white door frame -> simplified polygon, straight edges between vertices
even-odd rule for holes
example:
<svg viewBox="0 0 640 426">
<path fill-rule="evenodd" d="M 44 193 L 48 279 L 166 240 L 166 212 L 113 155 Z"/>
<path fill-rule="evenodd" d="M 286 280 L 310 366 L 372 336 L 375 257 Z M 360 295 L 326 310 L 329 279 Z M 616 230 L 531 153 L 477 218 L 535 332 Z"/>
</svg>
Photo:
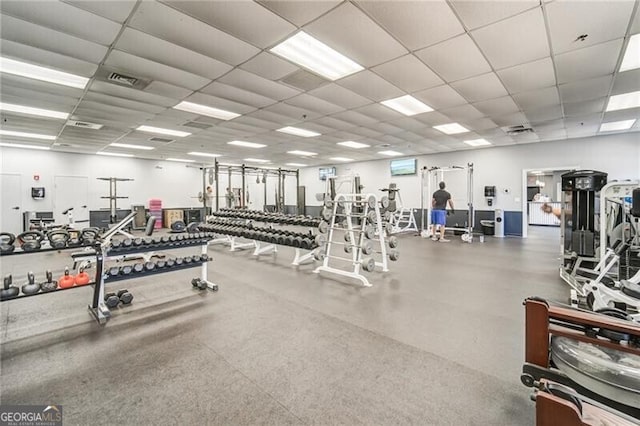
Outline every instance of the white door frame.
<svg viewBox="0 0 640 426">
<path fill-rule="evenodd" d="M 522 174 L 522 238 L 527 238 L 528 234 L 527 206 L 528 201 L 527 198 L 527 175 L 529 172 L 538 171 L 545 172 L 549 171 L 574 170 L 579 170 L 581 166 L 574 165 L 570 166 L 558 166 L 550 167 L 532 168 L 522 169 Z"/>
</svg>

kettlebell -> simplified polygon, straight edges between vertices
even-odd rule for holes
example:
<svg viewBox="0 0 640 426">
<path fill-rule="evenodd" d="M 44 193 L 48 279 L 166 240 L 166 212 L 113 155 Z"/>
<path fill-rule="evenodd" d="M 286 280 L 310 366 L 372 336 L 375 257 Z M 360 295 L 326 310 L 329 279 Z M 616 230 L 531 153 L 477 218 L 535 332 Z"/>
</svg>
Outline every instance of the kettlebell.
<svg viewBox="0 0 640 426">
<path fill-rule="evenodd" d="M 70 239 L 70 235 L 66 230 L 62 229 L 52 230 L 47 233 L 47 238 L 52 248 L 57 249 L 61 249 L 66 248 L 67 244 Z"/>
<path fill-rule="evenodd" d="M 43 292 L 47 292 L 54 291 L 58 288 L 58 282 L 52 280 L 52 273 L 49 269 L 46 272 L 46 279 L 47 281 L 40 284 L 41 289 Z"/>
<path fill-rule="evenodd" d="M 15 239 L 15 235 L 7 232 L 2 232 L 0 235 L 0 253 L 5 254 L 12 253 L 16 247 L 14 245 Z"/>
<path fill-rule="evenodd" d="M 38 293 L 40 290 L 40 284 L 36 283 L 35 281 L 35 277 L 33 273 L 34 272 L 28 272 L 27 279 L 28 277 L 28 283 L 22 286 L 22 290 L 23 294 L 28 295 Z"/>
<path fill-rule="evenodd" d="M 26 252 L 35 251 L 41 249 L 41 242 L 44 238 L 44 236 L 41 232 L 35 231 L 27 231 L 19 235 L 16 239 L 20 244 L 22 249 Z"/>
<path fill-rule="evenodd" d="M 58 284 L 60 288 L 69 288 L 74 286 L 75 284 L 75 280 L 74 276 L 70 275 L 68 267 L 65 267 L 65 271 L 63 276 L 58 280 Z"/>
<path fill-rule="evenodd" d="M 88 284 L 91 280 L 89 275 L 85 272 L 83 268 L 80 268 L 80 272 L 75 276 L 75 285 L 84 285 Z"/>
<path fill-rule="evenodd" d="M 6 300 L 14 298 L 19 294 L 19 288 L 12 285 L 12 275 L 4 276 L 4 283 L 3 288 L 0 292 L 0 300 Z"/>
</svg>

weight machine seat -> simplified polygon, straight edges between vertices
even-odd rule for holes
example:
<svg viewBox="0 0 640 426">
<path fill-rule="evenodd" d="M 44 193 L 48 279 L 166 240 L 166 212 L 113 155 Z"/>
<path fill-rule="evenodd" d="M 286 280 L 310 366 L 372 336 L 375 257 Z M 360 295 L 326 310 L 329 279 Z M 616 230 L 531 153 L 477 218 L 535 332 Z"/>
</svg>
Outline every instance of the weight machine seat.
<svg viewBox="0 0 640 426">
<path fill-rule="evenodd" d="M 563 337 L 553 336 L 551 344 L 551 357 L 555 365 L 567 376 L 576 383 L 596 393 L 619 403 L 632 407 L 636 407 L 640 398 L 640 356 Z"/>
<path fill-rule="evenodd" d="M 591 280 L 595 280 L 598 276 L 599 274 L 597 273 L 585 270 L 578 270 L 577 275 L 582 278 L 585 278 Z M 600 282 L 606 286 L 610 288 L 616 287 L 615 286 L 615 282 L 612 278 L 605 276 L 603 276 Z"/>
<path fill-rule="evenodd" d="M 640 284 L 637 284 L 632 282 L 628 280 L 621 280 L 620 283 L 620 287 L 622 292 L 626 295 L 633 298 L 638 299 L 640 300 Z"/>
</svg>

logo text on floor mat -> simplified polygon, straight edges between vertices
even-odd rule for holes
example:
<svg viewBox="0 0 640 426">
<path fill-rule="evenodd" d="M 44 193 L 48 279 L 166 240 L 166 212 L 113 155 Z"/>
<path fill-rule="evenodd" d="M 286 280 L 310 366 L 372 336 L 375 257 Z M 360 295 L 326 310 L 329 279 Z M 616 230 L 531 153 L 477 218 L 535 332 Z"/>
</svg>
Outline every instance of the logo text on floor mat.
<svg viewBox="0 0 640 426">
<path fill-rule="evenodd" d="M 0 405 L 0 426 L 62 426 L 62 405 Z"/>
</svg>

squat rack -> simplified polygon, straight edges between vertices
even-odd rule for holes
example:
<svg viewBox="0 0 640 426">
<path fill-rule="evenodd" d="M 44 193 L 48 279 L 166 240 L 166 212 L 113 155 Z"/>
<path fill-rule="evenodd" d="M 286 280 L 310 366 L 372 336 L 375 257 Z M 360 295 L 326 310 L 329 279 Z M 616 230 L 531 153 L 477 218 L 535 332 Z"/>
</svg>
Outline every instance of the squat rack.
<svg viewBox="0 0 640 426">
<path fill-rule="evenodd" d="M 430 168 L 423 167 L 421 173 L 421 234 L 425 236 L 425 231 L 430 233 L 431 223 L 431 214 L 427 215 L 426 229 L 425 226 L 425 202 L 431 199 L 434 188 L 433 184 L 437 182 L 444 181 L 444 174 L 448 172 L 453 172 L 466 171 L 467 177 L 466 181 L 467 191 L 467 209 L 468 215 L 467 226 L 463 228 L 455 227 L 445 227 L 445 230 L 460 231 L 466 232 L 462 237 L 463 241 L 471 242 L 472 238 L 474 225 L 473 190 L 473 175 L 474 167 L 473 163 L 469 163 L 465 166 L 454 166 L 444 167 L 434 166 Z M 429 203 L 429 211 L 432 209 L 431 204 Z M 427 197 L 425 197 L 425 188 L 426 186 Z"/>
<path fill-rule="evenodd" d="M 277 177 L 278 181 L 275 196 L 275 204 L 276 212 L 283 212 L 285 203 L 285 178 L 288 176 L 294 176 L 296 180 L 296 188 L 299 188 L 299 169 L 270 168 L 242 165 L 225 164 L 214 160 L 214 164 L 201 167 L 202 175 L 202 201 L 204 208 L 214 206 L 207 206 L 206 187 L 215 182 L 215 209 L 217 212 L 220 208 L 219 195 L 219 177 L 221 173 L 227 173 L 229 187 L 231 187 L 231 175 L 239 175 L 242 177 L 241 200 L 240 208 L 244 208 L 246 201 L 246 183 L 247 173 L 257 174 L 259 179 L 262 174 L 262 182 L 264 185 L 264 198 L 266 206 L 267 192 L 266 180 L 268 176 Z M 296 191 L 296 206 L 297 202 L 298 191 Z"/>
</svg>

